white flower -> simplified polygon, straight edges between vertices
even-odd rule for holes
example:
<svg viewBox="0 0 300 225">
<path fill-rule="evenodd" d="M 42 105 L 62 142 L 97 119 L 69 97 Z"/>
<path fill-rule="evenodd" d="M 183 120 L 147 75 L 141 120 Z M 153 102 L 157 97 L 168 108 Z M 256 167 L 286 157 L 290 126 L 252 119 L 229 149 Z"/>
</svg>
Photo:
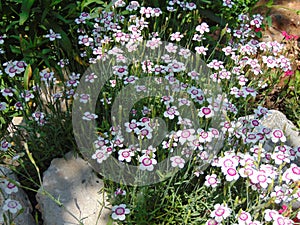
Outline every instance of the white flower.
<svg viewBox="0 0 300 225">
<path fill-rule="evenodd" d="M 196 27 L 196 31 L 200 32 L 200 34 L 204 34 L 205 32 L 209 32 L 210 31 L 209 26 L 207 23 L 204 22 L 202 23 Z"/>
<path fill-rule="evenodd" d="M 149 156 L 145 154 L 144 156 L 143 154 L 142 158 L 141 156 L 139 160 L 140 164 L 139 168 L 142 170 L 146 170 L 151 171 L 155 168 L 154 167 L 153 165 L 157 164 L 157 163 L 156 159 L 152 158 Z"/>
<path fill-rule="evenodd" d="M 171 162 L 172 167 L 176 167 L 183 168 L 185 164 L 185 160 L 179 156 L 174 156 L 170 158 L 170 159 L 172 163 Z"/>
<path fill-rule="evenodd" d="M 97 163 L 101 163 L 108 158 L 109 155 L 108 155 L 106 151 L 101 150 L 97 150 L 92 156 L 92 159 L 96 159 L 97 161 Z"/>
<path fill-rule="evenodd" d="M 205 177 L 206 181 L 205 181 L 204 185 L 208 187 L 213 187 L 213 188 L 217 187 L 218 183 L 220 183 L 220 181 L 221 180 L 217 179 L 217 175 L 215 174 L 211 174 L 213 175 L 208 175 Z"/>
<path fill-rule="evenodd" d="M 232 210 L 229 208 L 228 208 L 226 204 L 216 204 L 214 207 L 214 209 L 211 213 L 211 217 L 213 217 L 217 222 L 221 222 L 222 221 L 228 217 L 230 216 Z"/>
<path fill-rule="evenodd" d="M 214 113 L 213 108 L 210 104 L 208 107 L 203 107 L 199 110 L 198 115 L 200 117 L 210 118 L 214 116 Z"/>
<path fill-rule="evenodd" d="M 176 106 L 170 106 L 172 107 L 168 107 L 166 111 L 164 113 L 164 117 L 171 119 L 174 119 L 174 117 L 179 115 L 179 111 L 178 113 L 177 108 Z"/>
<path fill-rule="evenodd" d="M 185 130 L 181 130 L 177 131 L 176 135 L 179 137 L 179 141 L 182 145 L 183 144 L 188 141 L 189 142 L 193 141 L 195 138 L 195 136 L 193 135 L 195 132 L 195 130 L 193 129 L 183 129 Z"/>
<path fill-rule="evenodd" d="M 43 120 L 45 118 L 45 114 L 42 112 L 35 112 L 31 114 L 33 115 L 31 116 L 35 119 L 34 120 L 38 122 L 39 121 Z"/>
<path fill-rule="evenodd" d="M 181 35 L 180 32 L 175 32 L 177 33 L 172 33 L 170 38 L 172 42 L 173 41 L 180 41 L 183 37 L 182 33 Z"/>
<path fill-rule="evenodd" d="M 0 111 L 2 111 L 6 110 L 7 106 L 7 103 L 3 102 L 0 102 Z"/>
<path fill-rule="evenodd" d="M 86 75 L 85 78 L 85 82 L 88 82 L 93 83 L 97 77 L 98 76 L 93 73 Z"/>
<path fill-rule="evenodd" d="M 5 201 L 2 208 L 5 211 L 11 211 L 9 212 L 14 214 L 18 212 L 18 211 L 22 209 L 22 207 L 21 205 L 18 201 L 10 199 L 9 197 L 6 201 L 5 199 Z"/>
<path fill-rule="evenodd" d="M 94 40 L 90 37 L 87 36 L 89 35 L 81 35 L 77 38 L 79 39 L 78 43 L 81 44 L 85 45 L 86 46 L 90 46 L 90 45 L 93 41 Z"/>
<path fill-rule="evenodd" d="M 90 97 L 90 95 L 88 94 L 80 94 L 80 98 L 79 101 L 83 103 L 87 103 L 89 101 Z"/>
<path fill-rule="evenodd" d="M 24 98 L 24 99 L 26 102 L 31 101 L 29 100 L 34 98 L 34 96 L 30 91 L 26 90 L 22 93 L 21 92 L 21 97 Z"/>
<path fill-rule="evenodd" d="M 3 151 L 7 151 L 9 147 L 10 149 L 11 145 L 11 144 L 5 140 L 2 140 L 0 143 L 0 150 Z"/>
<path fill-rule="evenodd" d="M 126 195 L 126 191 L 120 188 L 117 188 L 115 192 L 114 191 L 115 196 L 121 195 L 124 196 Z"/>
<path fill-rule="evenodd" d="M 93 120 L 97 119 L 99 117 L 97 115 L 89 112 L 85 112 L 82 118 L 84 120 L 90 121 Z"/>
<path fill-rule="evenodd" d="M 273 129 L 275 130 L 272 130 L 271 134 L 271 138 L 272 142 L 276 143 L 280 140 L 281 142 L 285 142 L 286 141 L 286 137 L 284 135 L 282 130 L 278 129 Z"/>
<path fill-rule="evenodd" d="M 235 168 L 229 168 L 225 170 L 223 170 L 224 175 L 226 175 L 226 180 L 230 182 L 230 181 L 237 180 L 238 180 L 239 176 L 239 174 Z"/>
<path fill-rule="evenodd" d="M 242 211 L 237 215 L 238 219 L 238 224 L 240 225 L 244 225 L 249 224 L 249 223 L 252 219 L 251 215 L 249 215 L 251 214 L 245 211 Z"/>
<path fill-rule="evenodd" d="M 61 35 L 58 33 L 56 33 L 51 29 L 48 31 L 51 32 L 43 37 L 49 38 L 50 41 L 54 41 L 56 39 L 61 39 Z"/>
<path fill-rule="evenodd" d="M 13 92 L 16 90 L 12 88 L 3 88 L 5 89 L 1 89 L 1 92 L 4 97 L 8 96 L 11 97 L 13 96 Z"/>
<path fill-rule="evenodd" d="M 124 161 L 129 162 L 131 161 L 131 157 L 134 156 L 134 152 L 133 152 L 129 149 L 122 149 L 124 150 L 119 150 L 118 153 L 119 154 L 118 159 L 119 161 L 123 161 L 126 160 Z"/>
<path fill-rule="evenodd" d="M 3 185 L 5 193 L 10 194 L 18 192 L 18 187 L 15 185 L 19 183 L 15 181 L 14 182 L 14 183 L 11 182 L 6 179 L 5 179 L 2 185 Z"/>
<path fill-rule="evenodd" d="M 264 219 L 269 222 L 270 221 L 275 219 L 275 216 L 276 218 L 279 214 L 278 211 L 269 209 L 266 209 L 264 213 Z"/>
<path fill-rule="evenodd" d="M 205 52 L 209 49 L 203 46 L 197 46 L 196 48 L 195 46 L 195 50 L 199 55 L 203 54 L 201 55 L 206 55 L 207 53 Z"/>
<path fill-rule="evenodd" d="M 121 205 L 116 205 L 112 207 L 112 212 L 113 212 L 111 216 L 114 220 L 121 220 L 121 221 L 125 220 L 125 215 L 130 213 L 130 210 L 126 208 L 126 205 L 124 204 L 119 204 Z"/>
<path fill-rule="evenodd" d="M 204 224 L 207 225 L 218 225 L 219 224 L 216 220 L 212 219 L 210 219 Z"/>
</svg>

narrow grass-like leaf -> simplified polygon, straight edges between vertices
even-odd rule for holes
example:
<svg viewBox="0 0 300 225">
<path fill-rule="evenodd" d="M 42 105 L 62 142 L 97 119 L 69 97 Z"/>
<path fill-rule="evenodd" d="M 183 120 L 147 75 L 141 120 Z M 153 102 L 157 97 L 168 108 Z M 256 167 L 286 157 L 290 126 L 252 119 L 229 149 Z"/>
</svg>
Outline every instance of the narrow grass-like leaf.
<svg viewBox="0 0 300 225">
<path fill-rule="evenodd" d="M 28 19 L 30 14 L 30 10 L 35 1 L 36 0 L 23 0 L 22 3 L 21 12 L 19 21 L 19 25 L 23 25 L 27 20 Z"/>
<path fill-rule="evenodd" d="M 27 91 L 29 88 L 29 83 L 30 79 L 32 76 L 32 69 L 30 64 L 28 64 L 24 73 L 24 78 L 23 76 L 24 83 L 24 87 Z"/>
<path fill-rule="evenodd" d="M 87 1 L 83 1 L 81 5 L 81 10 L 82 12 L 84 8 L 93 3 L 99 4 L 100 5 L 104 4 L 104 2 L 100 0 L 85 0 Z"/>
</svg>

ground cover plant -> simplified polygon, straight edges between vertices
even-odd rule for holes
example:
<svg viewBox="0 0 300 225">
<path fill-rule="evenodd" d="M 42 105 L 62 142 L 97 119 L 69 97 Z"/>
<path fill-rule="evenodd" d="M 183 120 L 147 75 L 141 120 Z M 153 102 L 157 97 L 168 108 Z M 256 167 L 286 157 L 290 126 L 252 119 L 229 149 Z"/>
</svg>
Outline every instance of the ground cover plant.
<svg viewBox="0 0 300 225">
<path fill-rule="evenodd" d="M 262 127 L 260 120 L 268 115 L 269 109 L 279 108 L 299 127 L 299 73 L 294 64 L 296 57 L 297 37 L 284 31 L 282 44 L 275 41 L 263 42 L 259 40 L 267 21 L 259 14 L 250 15 L 251 3 L 246 1 L 150 1 L 119 1 L 114 2 L 84 1 L 75 3 L 67 1 L 24 2 L 7 1 L 1 5 L 3 12 L 0 37 L 1 51 L 1 127 L 4 132 L 13 117 L 22 115 L 24 124 L 14 128 L 14 137 L 3 132 L 1 136 L 1 147 L 2 164 L 13 169 L 19 176 L 20 184 L 3 177 L 3 223 L 12 224 L 15 216 L 23 211 L 21 204 L 9 197 L 21 187 L 34 193 L 41 185 L 41 174 L 55 157 L 62 156 L 70 150 L 76 150 L 94 165 L 112 165 L 109 160 L 113 159 L 125 167 L 134 166 L 147 178 L 132 177 L 131 181 L 117 182 L 102 174 L 112 211 L 111 220 L 125 224 L 299 224 L 300 214 L 295 204 L 300 196 L 299 183 L 300 169 L 299 164 L 300 146 L 287 146 L 284 130 Z M 97 137 L 90 141 L 87 151 L 77 147 L 73 131 L 75 110 L 76 121 L 85 124 L 95 123 L 97 128 L 93 133 Z M 105 74 L 103 67 L 97 74 L 87 68 L 97 68 L 99 62 L 112 67 L 97 99 L 95 108 L 87 111 L 77 110 L 93 105 L 93 86 Z M 140 49 L 150 52 L 160 52 L 159 58 L 148 60 Z M 119 108 L 114 108 L 114 103 L 126 87 L 130 92 L 123 92 Z M 156 173 L 162 162 L 166 163 L 166 173 Z M 129 54 L 141 60 L 134 63 L 129 61 Z M 160 133 L 163 120 L 166 125 L 166 133 Z M 154 81 L 163 88 L 155 89 L 150 81 Z M 159 145 L 154 146 L 156 137 L 161 137 Z M 150 180 L 155 172 L 157 181 Z M 36 213 L 37 223 L 42 222 Z"/>
</svg>

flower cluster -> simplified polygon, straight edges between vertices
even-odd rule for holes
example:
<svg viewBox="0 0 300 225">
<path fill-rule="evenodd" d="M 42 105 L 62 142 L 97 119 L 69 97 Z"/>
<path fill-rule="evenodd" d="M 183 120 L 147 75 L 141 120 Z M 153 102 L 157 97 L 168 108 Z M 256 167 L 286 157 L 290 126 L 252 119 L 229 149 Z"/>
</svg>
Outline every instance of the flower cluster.
<svg viewBox="0 0 300 225">
<path fill-rule="evenodd" d="M 294 162 L 299 156 L 298 148 L 285 145 L 286 137 L 281 129 L 270 129 L 261 125 L 260 119 L 268 115 L 268 110 L 260 105 L 254 111 L 254 117 L 235 120 L 230 120 L 228 116 L 237 115 L 247 101 L 258 96 L 261 90 L 269 85 L 269 81 L 265 74 L 278 73 L 283 74 L 292 70 L 290 59 L 284 56 L 285 46 L 277 41 L 263 42 L 256 40 L 256 33 L 263 27 L 263 19 L 261 15 L 239 15 L 240 26 L 233 30 L 226 28 L 226 34 L 232 37 L 231 41 L 221 48 L 221 53 L 227 58 L 223 62 L 218 58 L 211 58 L 207 65 L 212 71 L 210 80 L 228 89 L 228 95 L 211 98 L 209 90 L 200 88 L 195 82 L 201 77 L 197 71 L 186 68 L 183 62 L 174 59 L 172 55 L 176 54 L 186 58 L 191 54 L 189 50 L 171 43 L 163 47 L 167 53 L 161 57 L 159 62 L 144 61 L 132 66 L 127 65 L 127 61 L 122 49 L 116 46 L 108 49 L 103 48 L 103 44 L 113 43 L 122 45 L 129 52 L 134 52 L 141 41 L 146 41 L 146 47 L 152 50 L 162 47 L 162 39 L 157 32 L 145 35 L 145 30 L 149 28 L 151 18 L 164 16 L 160 8 L 145 7 L 134 1 L 127 4 L 123 1 L 115 2 L 115 8 L 125 7 L 131 14 L 125 16 L 118 14 L 116 10 L 112 12 L 101 12 L 99 16 L 92 19 L 86 12 L 75 21 L 83 27 L 79 29 L 79 44 L 83 46 L 81 56 L 91 63 L 113 56 L 116 64 L 113 68 L 114 79 L 110 81 L 111 92 L 101 102 L 111 101 L 118 88 L 131 84 L 135 87 L 136 94 L 150 92 L 149 87 L 135 83 L 144 76 L 155 76 L 158 82 L 167 81 L 166 90 L 186 93 L 186 95 L 176 99 L 173 95 L 157 95 L 155 99 L 157 110 L 143 102 L 142 110 L 132 109 L 131 120 L 103 132 L 94 143 L 95 152 L 91 157 L 98 163 L 102 163 L 110 157 L 116 157 L 120 162 L 138 166 L 140 170 L 153 171 L 161 160 L 160 155 L 162 150 L 170 154 L 170 165 L 182 169 L 192 156 L 195 166 L 194 175 L 199 176 L 205 172 L 200 169 L 203 162 L 211 162 L 210 174 L 206 174 L 204 185 L 209 189 L 217 190 L 226 184 L 233 185 L 242 181 L 252 193 L 258 195 L 260 203 L 266 205 L 275 200 L 275 209 L 279 204 L 297 201 L 294 183 L 299 181 L 299 168 Z M 206 224 L 220 224 L 224 221 L 231 220 L 239 224 L 262 224 L 268 221 L 287 221 L 283 224 L 289 224 L 290 219 L 279 214 L 270 218 L 259 218 L 246 208 L 235 208 L 224 203 L 216 203 Z M 161 116 L 167 121 L 175 125 L 159 146 L 140 147 L 138 142 L 128 146 L 123 135 L 128 134 L 140 141 L 153 139 L 158 125 L 153 121 L 152 116 Z M 202 44 L 210 30 L 209 24 L 202 22 L 195 27 L 195 32 L 191 38 L 196 53 L 205 57 L 210 47 Z M 207 121 L 218 116 L 220 120 L 219 128 L 207 126 L 203 129 L 193 129 L 191 119 L 182 115 L 182 108 L 197 105 L 196 120 Z M 220 139 L 224 140 L 230 148 L 211 159 L 209 152 Z M 169 1 L 168 11 L 175 12 L 177 4 L 184 10 L 194 10 L 195 3 L 184 3 L 177 1 Z M 114 206 L 112 218 L 123 220 L 128 212 L 125 204 Z M 173 32 L 168 36 L 172 42 L 179 42 L 187 36 L 179 32 Z M 98 116 L 86 111 L 82 118 L 86 120 L 96 120 Z M 85 104 L 89 99 L 89 94 L 80 92 L 80 103 Z M 94 29 L 89 30 L 84 26 L 87 19 L 94 24 Z M 223 1 L 224 6 L 230 7 L 234 6 L 234 1 Z M 275 144 L 274 150 L 265 148 L 267 142 Z M 183 146 L 183 150 L 179 155 L 176 149 Z M 264 213 L 274 209 L 265 207 Z"/>
<path fill-rule="evenodd" d="M 220 43 L 214 48 L 206 42 L 214 28 L 207 22 L 200 20 L 190 31 L 183 31 L 180 27 L 169 29 L 168 24 L 178 16 L 184 17 L 183 21 L 188 21 L 197 13 L 199 6 L 193 2 L 173 0 L 167 1 L 165 9 L 151 6 L 135 1 L 117 0 L 111 6 L 111 10 L 96 10 L 92 13 L 82 12 L 75 20 L 78 38 L 77 43 L 80 54 L 79 63 L 91 65 L 100 62 L 114 62 L 110 80 L 105 84 L 99 100 L 100 112 L 85 111 L 80 115 L 85 125 L 96 122 L 100 131 L 93 143 L 91 158 L 98 164 L 104 163 L 109 157 L 113 157 L 123 165 L 132 165 L 149 174 L 156 172 L 160 162 L 166 159 L 171 168 L 187 170 L 188 176 L 203 182 L 203 189 L 217 197 L 205 196 L 212 202 L 206 205 L 205 224 L 230 224 L 249 225 L 272 224 L 293 224 L 300 216 L 299 209 L 293 208 L 293 203 L 299 201 L 300 191 L 298 184 L 300 180 L 300 169 L 299 164 L 300 146 L 289 146 L 286 142 L 289 137 L 280 129 L 271 129 L 262 125 L 261 120 L 269 115 L 268 109 L 262 106 L 253 106 L 253 102 L 261 96 L 264 89 L 272 85 L 273 80 L 281 76 L 293 76 L 293 72 L 291 62 L 286 53 L 286 45 L 275 41 L 261 42 L 256 38 L 264 25 L 264 19 L 259 13 L 251 16 L 243 14 L 239 15 L 239 26 L 232 29 L 225 27 L 221 32 L 222 38 L 228 38 L 228 42 Z M 7 78 L 9 82 L 1 83 L 0 90 L 1 94 L 0 109 L 1 114 L 11 110 L 15 113 L 25 113 L 28 120 L 33 124 L 43 128 L 50 123 L 49 109 L 53 110 L 59 104 L 78 100 L 81 107 L 86 106 L 92 101 L 92 93 L 77 93 L 76 88 L 83 82 L 88 85 L 94 84 L 102 77 L 92 71 L 83 75 L 67 67 L 72 59 L 56 57 L 55 67 L 32 70 L 32 64 L 24 60 L 8 60 L 1 65 L 0 76 Z M 113 125 L 108 122 L 116 118 L 104 118 L 112 109 L 112 104 L 120 90 L 125 87 L 133 87 L 131 96 L 140 96 L 144 94 L 153 97 L 137 102 L 131 110 L 128 121 Z M 125 198 L 131 194 L 121 186 L 113 193 L 112 219 L 123 221 L 133 210 Z M 157 61 L 148 59 L 133 63 L 129 62 L 125 52 L 135 54 L 140 43 L 145 43 L 145 47 L 148 52 L 159 50 L 164 53 Z M 199 68 L 190 68 L 186 62 L 193 53 L 205 60 L 211 72 L 205 81 Z M 163 118 L 169 130 L 157 147 L 150 143 L 147 147 L 141 143 L 154 141 L 162 126 L 155 117 Z M 1 210 L 15 214 L 22 208 L 19 202 L 7 196 Z M 62 35 L 50 29 L 43 37 L 52 46 L 61 43 Z M 4 179 L 1 184 L 6 195 L 10 195 L 18 191 L 17 183 Z M 149 77 L 154 78 L 157 85 L 162 84 L 163 88 L 157 93 L 146 84 L 138 82 Z M 12 146 L 8 139 L 0 138 L 0 153 L 8 154 Z M 22 76 L 25 89 L 19 90 L 11 84 Z M 223 0 L 219 4 L 230 9 L 235 7 L 237 1 Z M 224 94 L 216 94 L 207 84 L 211 84 L 221 88 Z M 34 76 L 34 81 L 30 85 L 25 81 L 28 74 Z M 47 106 L 41 107 L 40 101 L 45 95 L 46 90 Z M 253 116 L 241 117 L 249 105 L 252 109 L 247 109 Z M 298 38 L 283 32 L 286 41 Z M 2 46 L 7 36 L 0 34 L 0 46 Z M 177 45 L 177 43 L 188 43 L 188 48 Z M 220 152 L 214 152 L 218 145 L 222 145 Z M 127 137 L 131 137 L 135 142 L 129 144 Z M 204 171 L 203 164 L 209 164 L 209 168 Z M 156 21 L 166 21 L 165 26 Z M 163 39 L 171 41 L 166 46 Z M 195 129 L 195 121 L 201 125 Z M 163 32 L 156 27 L 164 27 Z M 0 55 L 5 51 L 0 48 Z"/>
<path fill-rule="evenodd" d="M 19 183 L 15 181 L 13 181 L 7 177 L 6 178 L 2 178 L 0 182 L 1 190 L 3 190 L 3 192 L 2 194 L 5 199 L 5 200 L 0 211 L 1 211 L 0 219 L 1 223 L 4 223 L 4 214 L 7 218 L 8 217 L 8 213 L 13 214 L 17 214 L 22 208 L 22 206 L 20 202 L 16 200 L 12 199 L 14 198 L 13 196 L 17 193 L 19 189 L 18 190 Z"/>
</svg>

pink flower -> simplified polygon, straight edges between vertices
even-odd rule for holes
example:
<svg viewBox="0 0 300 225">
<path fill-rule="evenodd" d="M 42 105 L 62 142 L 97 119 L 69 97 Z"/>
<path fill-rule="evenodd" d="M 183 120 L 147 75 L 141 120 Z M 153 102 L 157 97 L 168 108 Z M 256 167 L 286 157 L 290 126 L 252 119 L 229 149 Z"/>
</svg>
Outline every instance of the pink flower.
<svg viewBox="0 0 300 225">
<path fill-rule="evenodd" d="M 292 70 L 288 70 L 284 72 L 284 77 L 288 77 L 293 75 L 294 73 Z"/>
<path fill-rule="evenodd" d="M 281 214 L 287 211 L 288 207 L 288 206 L 283 204 L 281 209 L 277 211 L 280 213 L 278 214 Z"/>
<path fill-rule="evenodd" d="M 172 42 L 173 41 L 177 41 L 177 42 L 181 40 L 183 37 L 183 35 L 179 32 L 174 32 L 176 33 L 172 33 L 170 38 Z"/>
<path fill-rule="evenodd" d="M 300 37 L 295 35 L 290 34 L 290 36 L 286 31 L 282 31 L 282 34 L 286 40 L 296 40 Z"/>
<path fill-rule="evenodd" d="M 205 225 L 218 225 L 219 224 L 216 220 L 212 219 L 209 219 L 206 223 Z"/>
</svg>

